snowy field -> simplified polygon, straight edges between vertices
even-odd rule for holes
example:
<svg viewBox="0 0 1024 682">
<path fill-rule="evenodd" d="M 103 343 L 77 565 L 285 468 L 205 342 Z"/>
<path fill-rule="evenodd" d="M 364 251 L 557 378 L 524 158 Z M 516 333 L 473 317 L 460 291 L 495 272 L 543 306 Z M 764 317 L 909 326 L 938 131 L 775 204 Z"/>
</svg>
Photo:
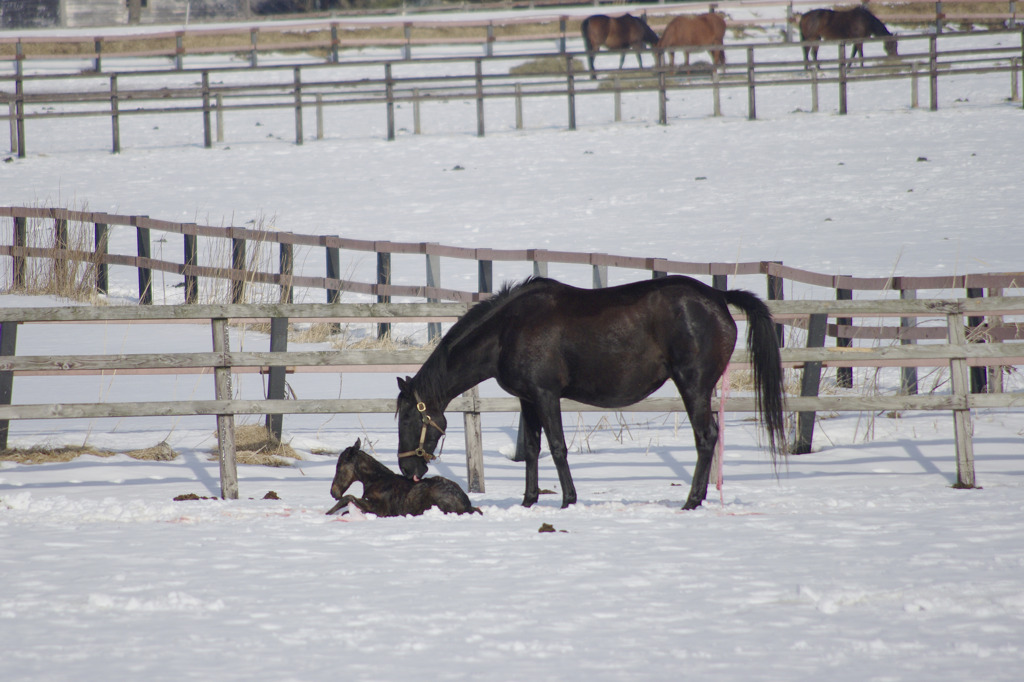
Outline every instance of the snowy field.
<svg viewBox="0 0 1024 682">
<path fill-rule="evenodd" d="M 974 441 L 980 490 L 956 491 L 951 415 L 941 413 L 819 415 L 813 454 L 790 458 L 776 476 L 745 414 L 726 418 L 725 484 L 698 511 L 681 512 L 695 457 L 689 425 L 675 414 L 565 415 L 579 504 L 563 511 L 551 459 L 542 459 L 541 486 L 556 492 L 522 509 L 523 466 L 507 459 L 515 443 L 515 415 L 487 415 L 484 420 L 486 492 L 470 495 L 481 516 L 404 518 L 328 517 L 332 455 L 358 438 L 396 471 L 397 432 L 392 416 L 285 417 L 285 436 L 303 458 L 291 468 L 239 467 L 241 500 L 172 501 L 179 494 L 213 497 L 219 490 L 213 419 L 40 421 L 12 424 L 11 446 L 88 443 L 120 452 L 167 442 L 180 454 L 174 462 L 141 462 L 122 454 L 51 465 L 0 465 L 0 679 L 493 680 L 964 680 L 1018 680 L 1024 659 L 1024 415 L 1019 409 L 976 411 Z M 515 131 L 512 106 L 488 108 L 488 135 L 477 139 L 473 105 L 453 102 L 424 109 L 424 135 L 411 135 L 411 112 L 401 109 L 399 140 L 385 142 L 383 110 L 357 107 L 329 113 L 326 139 L 294 146 L 292 112 L 242 114 L 228 121 L 228 141 L 206 151 L 199 120 L 123 118 L 122 154 L 109 155 L 109 121 L 79 119 L 30 127 L 29 157 L 0 164 L 0 204 L 65 207 L 220 225 L 261 223 L 286 231 L 488 248 L 544 248 L 706 261 L 777 260 L 812 271 L 869 276 L 1024 271 L 1024 233 L 1020 228 L 1024 115 L 1002 75 L 942 80 L 939 112 L 908 109 L 907 83 L 863 83 L 850 91 L 851 114 L 838 117 L 833 92 L 822 92 L 821 113 L 811 114 L 806 90 L 779 88 L 759 92 L 758 121 L 747 121 L 745 91 L 723 100 L 724 116 L 711 119 L 708 92 L 672 99 L 669 126 L 655 126 L 656 97 L 625 97 L 623 123 L 613 124 L 611 98 L 582 98 L 575 132 L 566 131 L 564 99 L 530 101 L 525 131 Z M 66 354 L 71 334 L 80 353 L 209 350 L 208 328 L 110 325 L 60 329 L 38 324 L 19 330 L 19 354 Z M 210 397 L 207 379 L 119 377 L 103 381 L 18 378 L 13 393 L 17 403 Z M 300 397 L 395 397 L 394 375 L 290 376 Z M 437 473 L 466 484 L 461 420 L 453 418 Z M 445 262 L 443 285 L 472 289 L 476 270 Z M 895 375 L 858 373 L 858 390 L 893 391 Z M 135 273 L 114 271 L 111 300 L 131 301 Z M 157 303 L 176 303 L 182 294 L 170 277 L 158 281 Z M 265 336 L 235 333 L 231 348 L 266 350 Z M 261 395 L 261 379 L 242 376 L 235 389 L 242 398 Z M 567 267 L 550 274 L 586 286 L 591 272 Z M 53 305 L 53 299 L 5 295 L 1 305 Z M 731 278 L 729 284 L 764 293 L 763 278 Z M 947 391 L 941 372 L 924 376 L 926 390 Z M 495 263 L 496 281 L 530 273 Z M 832 296 L 797 287 L 787 299 Z M 343 271 L 363 272 L 368 258 L 343 264 Z M 1017 372 L 1007 378 L 1011 391 L 1024 385 Z M 614 270 L 615 283 L 638 276 Z"/>
</svg>

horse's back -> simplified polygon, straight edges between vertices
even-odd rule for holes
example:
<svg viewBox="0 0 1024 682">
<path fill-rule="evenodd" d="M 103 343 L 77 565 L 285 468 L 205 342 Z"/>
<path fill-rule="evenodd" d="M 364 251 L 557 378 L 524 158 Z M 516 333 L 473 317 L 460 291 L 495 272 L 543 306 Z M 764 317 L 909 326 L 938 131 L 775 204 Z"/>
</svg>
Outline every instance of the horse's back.
<svg viewBox="0 0 1024 682">
<path fill-rule="evenodd" d="M 674 46 L 695 45 L 722 44 L 726 28 L 724 18 L 718 13 L 713 12 L 699 15 L 681 15 L 673 18 L 666 28 L 658 44 L 661 48 Z"/>
<path fill-rule="evenodd" d="M 413 485 L 405 499 L 405 514 L 418 515 L 435 506 L 442 512 L 461 514 L 479 512 L 479 509 L 473 506 L 468 496 L 458 484 L 444 477 L 436 476 L 422 479 Z"/>
</svg>

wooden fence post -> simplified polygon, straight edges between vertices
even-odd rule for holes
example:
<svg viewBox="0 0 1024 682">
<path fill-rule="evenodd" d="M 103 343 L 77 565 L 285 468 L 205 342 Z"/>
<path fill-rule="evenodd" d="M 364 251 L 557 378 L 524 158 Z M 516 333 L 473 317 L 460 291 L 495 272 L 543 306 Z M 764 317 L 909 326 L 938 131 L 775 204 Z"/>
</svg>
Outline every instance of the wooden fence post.
<svg viewBox="0 0 1024 682">
<path fill-rule="evenodd" d="M 722 291 L 728 291 L 728 276 L 724 274 L 712 274 L 712 288 Z"/>
<path fill-rule="evenodd" d="M 231 293 L 231 303 L 238 304 L 244 303 L 245 293 L 245 285 L 247 254 L 247 241 L 243 238 L 236 238 L 232 237 L 232 262 Z"/>
<path fill-rule="evenodd" d="M 224 109 L 223 94 L 219 92 L 215 97 L 216 123 L 216 141 L 220 143 L 224 142 L 225 137 L 224 114 Z"/>
<path fill-rule="evenodd" d="M 426 253 L 426 288 L 439 288 L 441 285 L 441 273 L 440 258 L 437 254 Z M 433 343 L 441 338 L 441 324 L 436 322 L 428 323 L 428 343 Z M 427 296 L 427 302 L 438 302 L 438 298 Z"/>
<path fill-rule="evenodd" d="M 325 251 L 326 259 L 326 278 L 330 280 L 340 280 L 340 251 L 338 247 L 326 247 Z M 341 290 L 337 285 L 331 286 L 329 283 L 326 290 L 326 299 L 327 303 L 339 303 Z"/>
<path fill-rule="evenodd" d="M 71 282 L 70 272 L 71 262 L 68 257 L 68 228 L 67 219 L 57 218 L 54 222 L 54 247 L 53 270 L 54 283 L 58 291 L 64 291 Z"/>
<path fill-rule="evenodd" d="M 475 386 L 462 395 L 470 401 L 470 409 L 464 412 L 464 424 L 466 447 L 467 485 L 468 491 L 474 493 L 481 493 L 485 492 L 481 422 L 481 417 L 478 406 L 479 396 L 479 387 Z"/>
<path fill-rule="evenodd" d="M 852 339 L 842 335 L 841 327 L 847 327 L 852 326 L 853 322 L 852 318 L 840 317 L 836 319 L 837 330 L 836 339 L 836 347 L 847 348 L 852 347 Z M 842 388 L 853 388 L 853 367 L 838 367 L 836 370 L 836 379 L 837 387 Z M 836 288 L 836 300 L 853 300 L 853 289 Z"/>
<path fill-rule="evenodd" d="M 26 158 L 26 134 L 25 130 L 26 124 L 24 106 L 24 84 L 20 70 L 15 81 L 15 109 L 16 143 L 16 150 L 19 158 Z M 20 61 L 18 64 L 20 69 Z"/>
<path fill-rule="evenodd" d="M 19 322 L 5 322 L 0 324 L 0 357 L 9 357 L 16 355 L 16 345 L 18 326 Z M 0 371 L 0 405 L 8 406 L 12 404 L 14 371 Z M 0 450 L 6 450 L 8 446 L 9 426 L 9 420 L 0 420 Z"/>
<path fill-rule="evenodd" d="M 152 281 L 152 273 L 151 269 L 140 262 L 137 268 L 138 273 L 139 295 L 139 303 L 145 305 L 152 304 L 153 300 Z M 140 260 L 145 259 L 147 260 L 151 258 L 151 249 L 150 232 L 149 228 L 136 226 L 137 238 L 137 255 Z"/>
<path fill-rule="evenodd" d="M 330 62 L 336 64 L 339 62 L 339 48 L 340 44 L 339 35 L 339 27 L 337 22 L 332 22 L 330 30 L 331 39 L 330 58 Z"/>
<path fill-rule="evenodd" d="M 979 394 L 987 392 L 987 368 L 982 366 L 969 368 L 971 393 Z M 985 322 L 985 317 L 969 316 L 967 319 L 967 324 L 972 333 L 970 341 L 974 343 L 985 343 L 984 339 L 978 332 L 978 328 L 982 326 Z M 985 292 L 983 288 L 977 288 L 969 287 L 966 292 L 968 298 L 984 298 Z"/>
<path fill-rule="evenodd" d="M 957 480 L 953 487 L 967 489 L 976 488 L 975 477 L 972 433 L 973 429 L 969 404 L 969 384 L 967 363 L 965 358 L 955 358 L 950 360 L 950 369 L 953 399 L 956 406 L 953 411 L 955 440 L 957 461 Z M 960 312 L 947 315 L 948 337 L 950 344 L 963 347 L 967 344 L 962 316 Z"/>
<path fill-rule="evenodd" d="M 608 267 L 605 265 L 592 265 L 593 275 L 592 284 L 594 289 L 607 288 L 608 284 Z"/>
<path fill-rule="evenodd" d="M 289 243 L 281 242 L 279 248 L 280 302 L 285 304 L 289 304 L 293 303 L 294 295 L 292 280 L 294 265 L 293 245 Z"/>
<path fill-rule="evenodd" d="M 815 417 L 815 411 L 799 412 L 797 416 L 797 426 L 794 444 L 790 450 L 791 454 L 806 454 L 811 452 Z M 801 397 L 817 397 L 819 393 L 822 362 L 818 361 L 809 361 L 804 363 L 804 367 L 802 372 Z M 813 313 L 809 317 L 806 348 L 820 348 L 824 347 L 827 325 L 827 315 L 823 313 Z"/>
<path fill-rule="evenodd" d="M 250 41 L 251 45 L 250 54 L 250 67 L 255 68 L 258 66 L 258 39 L 259 29 L 254 27 L 250 29 Z"/>
<path fill-rule="evenodd" d="M 183 70 L 184 66 L 183 64 L 184 52 L 185 52 L 183 42 L 183 32 L 179 31 L 176 34 L 175 61 L 175 69 L 179 71 Z"/>
<path fill-rule="evenodd" d="M 96 273 L 95 278 L 96 278 L 95 285 L 97 292 L 101 294 L 107 294 L 109 289 L 108 274 L 108 266 L 105 261 L 105 257 L 108 253 L 109 237 L 109 225 L 98 222 L 94 224 L 94 249 Z"/>
<path fill-rule="evenodd" d="M 391 141 L 395 140 L 395 113 L 394 90 L 394 84 L 392 76 L 392 68 L 391 63 L 385 63 L 385 88 L 387 131 L 387 140 Z"/>
<path fill-rule="evenodd" d="M 811 92 L 812 98 L 811 109 L 812 113 L 817 113 L 819 110 L 819 99 L 818 76 L 818 72 L 816 68 L 810 70 L 811 82 Z"/>
<path fill-rule="evenodd" d="M 929 75 L 930 97 L 930 111 L 938 111 L 938 95 L 937 91 L 938 85 L 937 44 L 937 38 L 934 34 L 929 37 Z"/>
<path fill-rule="evenodd" d="M 102 38 L 94 38 L 94 49 L 95 55 L 93 68 L 96 73 L 102 73 L 102 45 L 103 43 Z"/>
<path fill-rule="evenodd" d="M 574 61 L 571 54 L 566 57 L 566 73 L 568 108 L 568 129 L 572 131 L 576 130 L 576 109 L 575 105 L 574 74 Z"/>
<path fill-rule="evenodd" d="M 493 293 L 493 261 L 489 260 L 478 260 L 478 291 L 481 293 Z"/>
<path fill-rule="evenodd" d="M 784 287 L 785 281 L 782 277 L 772 274 L 770 270 L 770 265 L 775 264 L 781 264 L 781 261 L 773 261 L 769 262 L 762 262 L 762 271 L 767 274 L 767 296 L 768 300 L 784 300 Z M 784 346 L 785 336 L 783 324 L 776 324 L 776 331 L 780 348 Z"/>
<path fill-rule="evenodd" d="M 185 290 L 185 304 L 194 304 L 198 302 L 198 276 L 190 273 L 192 268 L 198 265 L 197 234 L 183 233 L 184 249 L 184 261 L 183 261 L 185 272 L 184 278 Z"/>
<path fill-rule="evenodd" d="M 518 131 L 523 129 L 523 109 L 522 86 L 518 81 L 515 85 L 515 127 Z"/>
<path fill-rule="evenodd" d="M 722 116 L 720 85 L 720 71 L 718 65 L 712 64 L 713 116 L 718 117 Z"/>
<path fill-rule="evenodd" d="M 112 138 L 112 153 L 119 154 L 121 150 L 119 124 L 119 109 L 118 94 L 117 75 L 110 75 L 110 96 L 111 112 Z"/>
<path fill-rule="evenodd" d="M 1003 393 L 1003 366 L 999 365 L 994 365 L 987 368 L 988 372 L 988 391 L 991 393 Z M 992 316 L 988 318 L 990 328 L 994 328 L 1002 326 L 1003 320 L 1002 316 Z M 1004 291 L 1000 288 L 990 288 L 988 291 L 988 297 L 1001 297 Z"/>
<path fill-rule="evenodd" d="M 210 149 L 213 145 L 213 137 L 211 128 L 209 72 L 205 70 L 202 73 L 201 85 L 202 91 L 203 123 L 204 137 L 204 147 Z"/>
<path fill-rule="evenodd" d="M 281 400 L 285 399 L 286 379 L 286 366 L 271 366 L 268 371 L 267 400 Z M 275 317 L 271 319 L 270 345 L 269 352 L 287 352 L 288 338 L 288 318 Z M 266 428 L 279 442 L 282 438 L 283 414 L 266 414 Z"/>
<path fill-rule="evenodd" d="M 655 49 L 655 62 L 658 73 L 658 100 L 659 116 L 658 121 L 660 125 L 667 125 L 667 83 L 666 68 L 664 64 L 664 51 L 660 49 Z"/>
<path fill-rule="evenodd" d="M 296 145 L 302 146 L 303 142 L 303 123 L 302 100 L 301 67 L 295 67 L 293 71 L 293 85 L 295 108 L 295 119 Z"/>
<path fill-rule="evenodd" d="M 378 251 L 377 254 L 377 265 L 376 282 L 378 286 L 382 285 L 387 286 L 391 284 L 391 253 Z M 382 322 L 378 324 L 378 339 L 384 339 L 390 336 L 391 332 L 391 323 Z M 378 294 L 377 299 L 377 303 L 391 303 L 391 295 Z"/>
<path fill-rule="evenodd" d="M 918 395 L 918 376 L 917 367 L 909 367 L 901 367 L 901 380 L 900 393 L 903 395 Z M 914 339 L 910 338 L 904 333 L 917 325 L 917 318 L 900 317 L 900 345 L 912 345 L 916 343 Z M 916 300 L 916 290 L 900 288 L 900 300 Z"/>
<path fill-rule="evenodd" d="M 221 496 L 225 499 L 238 499 L 238 486 L 236 456 L 234 414 L 216 414 L 220 468 Z M 230 401 L 232 397 L 230 365 L 225 357 L 223 365 L 215 368 L 215 400 Z M 227 318 L 213 318 L 212 322 L 213 352 L 226 355 L 229 351 L 229 340 Z"/>
<path fill-rule="evenodd" d="M 847 99 L 847 91 L 848 65 L 846 57 L 846 42 L 840 42 L 838 49 L 838 73 L 839 95 L 839 115 L 846 115 L 848 112 Z"/>
<path fill-rule="evenodd" d="M 482 75 L 482 59 L 475 59 L 475 66 L 476 107 L 477 121 L 477 137 L 484 137 L 485 133 L 484 112 L 483 73 Z"/>
<path fill-rule="evenodd" d="M 747 50 L 747 67 L 748 89 L 748 120 L 756 120 L 756 109 L 754 51 L 750 46 Z"/>
<path fill-rule="evenodd" d="M 27 218 L 23 217 L 14 217 L 14 224 L 13 245 L 16 250 L 12 258 L 12 274 L 13 286 L 16 290 L 27 286 L 27 259 L 23 251 L 19 252 L 17 251 L 27 247 Z"/>
</svg>

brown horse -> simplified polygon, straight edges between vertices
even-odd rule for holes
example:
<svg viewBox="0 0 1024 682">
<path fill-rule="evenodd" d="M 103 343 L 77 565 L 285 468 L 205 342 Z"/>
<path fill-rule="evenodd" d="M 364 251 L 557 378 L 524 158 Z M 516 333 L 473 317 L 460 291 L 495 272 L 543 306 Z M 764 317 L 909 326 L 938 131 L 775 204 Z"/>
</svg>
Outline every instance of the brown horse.
<svg viewBox="0 0 1024 682">
<path fill-rule="evenodd" d="M 686 65 L 689 66 L 690 48 L 709 45 L 723 45 L 726 26 L 724 18 L 721 14 L 711 12 L 699 15 L 683 15 L 673 18 L 664 31 L 657 47 L 669 52 L 671 67 L 675 66 L 674 57 L 674 47 L 685 47 Z M 725 64 L 725 50 L 708 49 L 714 64 Z"/>
<path fill-rule="evenodd" d="M 815 9 L 803 14 L 800 20 L 801 41 L 840 40 L 892 35 L 883 22 L 862 6 L 846 10 Z M 814 64 L 820 69 L 817 58 L 818 46 L 804 44 L 803 49 L 805 68 L 810 68 L 809 53 L 813 56 Z M 892 56 L 897 55 L 897 39 L 891 38 L 884 41 L 884 48 L 887 55 Z M 851 55 L 851 61 L 860 52 L 861 67 L 864 63 L 863 42 L 855 42 Z"/>
<path fill-rule="evenodd" d="M 626 55 L 625 49 L 635 50 L 639 66 L 643 68 L 640 52 L 645 44 L 655 45 L 660 38 L 645 21 L 629 14 L 617 17 L 611 17 L 604 15 L 594 15 L 584 19 L 581 25 L 581 31 L 587 53 L 592 79 L 596 79 L 594 63 L 595 54 L 600 47 L 604 46 L 611 50 L 622 50 L 619 69 L 622 69 Z"/>
</svg>

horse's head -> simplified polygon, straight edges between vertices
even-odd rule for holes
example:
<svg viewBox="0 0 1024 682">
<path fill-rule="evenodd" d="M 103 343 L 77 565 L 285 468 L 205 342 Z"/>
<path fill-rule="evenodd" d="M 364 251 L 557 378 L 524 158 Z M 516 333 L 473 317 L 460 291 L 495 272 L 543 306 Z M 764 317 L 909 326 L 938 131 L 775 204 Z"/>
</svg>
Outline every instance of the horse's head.
<svg viewBox="0 0 1024 682">
<path fill-rule="evenodd" d="M 885 52 L 889 56 L 897 56 L 898 52 L 898 42 L 896 38 L 890 37 L 883 42 Z"/>
<path fill-rule="evenodd" d="M 397 402 L 397 414 L 399 429 L 399 464 L 401 472 L 405 477 L 417 480 L 421 479 L 427 472 L 429 461 L 435 458 L 434 452 L 447 427 L 446 419 L 440 406 L 429 404 L 422 399 L 411 385 L 411 378 L 397 379 L 400 391 Z"/>
<path fill-rule="evenodd" d="M 336 466 L 336 470 L 331 489 L 331 494 L 334 499 L 340 499 L 351 485 L 357 480 L 357 459 L 359 455 L 366 455 L 361 450 L 361 440 L 357 439 L 354 445 L 344 449 L 340 454 Z"/>
</svg>

